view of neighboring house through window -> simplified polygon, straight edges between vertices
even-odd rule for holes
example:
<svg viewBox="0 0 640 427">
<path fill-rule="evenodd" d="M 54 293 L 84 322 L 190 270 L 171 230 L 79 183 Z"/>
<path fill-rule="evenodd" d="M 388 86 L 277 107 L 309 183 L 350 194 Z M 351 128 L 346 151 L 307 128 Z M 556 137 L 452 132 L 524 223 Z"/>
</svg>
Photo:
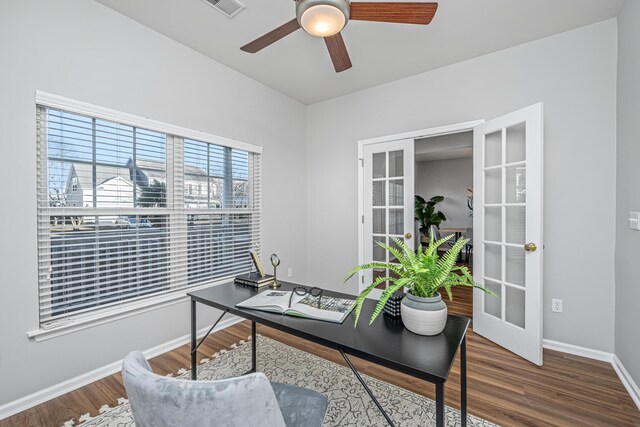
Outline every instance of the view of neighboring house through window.
<svg viewBox="0 0 640 427">
<path fill-rule="evenodd" d="M 243 261 L 250 262 L 243 253 L 233 249 L 237 247 L 248 247 L 251 236 L 259 231 L 258 218 L 249 211 L 241 211 L 250 207 L 249 192 L 250 158 L 247 152 L 204 142 L 189 140 L 184 140 L 184 170 L 185 180 L 184 203 L 188 219 L 188 274 L 190 283 L 197 283 L 217 274 L 229 274 L 232 266 Z M 192 192 L 193 187 L 200 188 L 204 187 L 206 192 Z"/>
<path fill-rule="evenodd" d="M 38 105 L 39 191 L 39 222 L 40 314 L 41 324 L 53 324 L 57 320 L 91 313 L 128 302 L 174 291 L 246 271 L 250 265 L 249 250 L 259 248 L 259 211 L 257 178 L 259 165 L 259 154 L 205 142 L 186 140 L 178 136 Z"/>
</svg>

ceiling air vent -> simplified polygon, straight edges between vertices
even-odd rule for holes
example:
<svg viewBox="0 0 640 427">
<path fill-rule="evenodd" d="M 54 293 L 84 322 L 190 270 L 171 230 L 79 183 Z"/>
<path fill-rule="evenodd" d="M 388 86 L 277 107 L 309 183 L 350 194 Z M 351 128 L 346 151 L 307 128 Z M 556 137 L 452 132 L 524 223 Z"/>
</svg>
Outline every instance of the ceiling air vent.
<svg viewBox="0 0 640 427">
<path fill-rule="evenodd" d="M 245 6 L 236 0 L 202 0 L 206 3 L 210 5 L 215 9 L 219 11 L 229 18 L 233 17 L 245 8 Z"/>
</svg>

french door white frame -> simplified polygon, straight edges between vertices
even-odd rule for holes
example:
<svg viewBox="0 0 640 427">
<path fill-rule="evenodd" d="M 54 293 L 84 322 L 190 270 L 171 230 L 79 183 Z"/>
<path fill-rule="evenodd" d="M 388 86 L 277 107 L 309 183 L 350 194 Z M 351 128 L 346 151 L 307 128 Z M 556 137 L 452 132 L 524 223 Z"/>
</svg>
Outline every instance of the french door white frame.
<svg viewBox="0 0 640 427">
<path fill-rule="evenodd" d="M 474 131 L 474 189 L 480 186 L 482 197 L 477 198 L 477 210 L 474 214 L 474 271 L 476 280 L 486 286 L 488 281 L 497 287 L 501 306 L 499 314 L 489 311 L 485 305 L 487 298 L 495 298 L 482 293 L 480 289 L 474 289 L 473 308 L 473 323 L 475 332 L 539 366 L 543 364 L 542 338 L 543 334 L 543 314 L 541 309 L 543 294 L 543 155 L 544 137 L 543 103 L 538 103 L 489 120 Z M 526 171 L 526 200 L 509 201 L 507 194 L 507 168 L 523 167 Z M 507 161 L 510 144 L 507 130 L 523 123 L 526 129 L 524 141 L 525 153 L 514 161 Z M 507 229 L 509 220 L 508 209 L 522 209 L 514 206 L 522 206 L 524 218 L 521 239 L 509 240 Z M 507 279 L 508 262 L 507 249 L 520 253 L 523 259 L 523 273 L 522 282 Z M 500 172 L 500 200 L 487 203 L 487 172 Z M 523 294 L 523 314 L 522 324 L 508 317 L 510 309 L 519 304 L 513 303 L 508 307 L 508 291 Z M 486 164 L 487 151 L 486 137 L 500 133 L 500 159 Z M 500 225 L 499 242 L 495 234 L 487 239 L 487 209 L 500 209 L 498 220 Z M 495 254 L 493 258 L 486 256 L 488 247 L 499 248 L 499 272 L 493 271 L 490 275 L 486 271 L 490 264 L 495 270 Z M 533 250 L 527 249 L 527 245 L 533 245 Z"/>
<path fill-rule="evenodd" d="M 398 134 L 360 140 L 358 142 L 358 215 L 357 219 L 358 227 L 358 264 L 364 264 L 365 244 L 364 240 L 365 234 L 363 219 L 365 214 L 364 209 L 364 147 L 369 145 L 407 139 L 418 139 L 472 131 L 477 126 L 485 122 L 483 120 L 478 120 L 437 127 Z M 357 277 L 358 285 L 358 291 L 361 292 L 368 284 L 364 283 L 364 273 L 360 272 Z M 381 291 L 369 293 L 369 298 L 377 298 Z M 409 204 L 412 211 L 414 202 L 412 200 L 404 202 Z M 415 177 L 405 177 L 411 179 Z"/>
</svg>

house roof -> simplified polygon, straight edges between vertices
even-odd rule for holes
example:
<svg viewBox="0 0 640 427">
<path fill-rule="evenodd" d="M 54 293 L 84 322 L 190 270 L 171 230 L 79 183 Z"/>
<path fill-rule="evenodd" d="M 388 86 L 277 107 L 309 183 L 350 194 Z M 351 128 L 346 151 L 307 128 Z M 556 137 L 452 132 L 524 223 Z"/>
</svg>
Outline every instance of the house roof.
<svg viewBox="0 0 640 427">
<path fill-rule="evenodd" d="M 97 185 L 103 184 L 105 182 L 116 177 L 120 177 L 125 180 L 131 182 L 129 168 L 125 167 L 101 166 L 101 165 L 96 168 L 96 179 Z M 81 189 L 91 189 L 93 186 L 93 169 L 91 164 L 81 163 L 73 163 L 70 174 L 73 174 L 74 169 Z"/>
<path fill-rule="evenodd" d="M 143 171 L 143 172 L 147 178 L 159 178 L 164 179 L 166 176 L 166 164 L 163 162 L 140 159 L 136 161 L 138 169 Z M 204 169 L 186 164 L 184 173 L 190 175 L 188 180 L 195 181 L 206 181 L 207 173 Z M 131 164 L 131 159 L 130 159 L 127 164 Z"/>
<path fill-rule="evenodd" d="M 133 181 L 131 174 L 130 165 L 133 163 L 131 158 L 124 167 L 98 165 L 96 169 L 96 178 L 97 186 L 116 177 L 120 177 L 129 182 Z M 166 180 L 166 166 L 164 162 L 148 160 L 137 160 L 136 162 L 139 172 L 143 173 L 148 179 Z M 74 170 L 77 177 L 80 187 L 84 189 L 91 189 L 93 185 L 93 170 L 91 164 L 74 162 L 70 171 L 70 176 L 72 176 Z M 185 173 L 189 175 L 189 181 L 206 181 L 206 171 L 201 168 L 189 165 L 185 165 Z"/>
</svg>

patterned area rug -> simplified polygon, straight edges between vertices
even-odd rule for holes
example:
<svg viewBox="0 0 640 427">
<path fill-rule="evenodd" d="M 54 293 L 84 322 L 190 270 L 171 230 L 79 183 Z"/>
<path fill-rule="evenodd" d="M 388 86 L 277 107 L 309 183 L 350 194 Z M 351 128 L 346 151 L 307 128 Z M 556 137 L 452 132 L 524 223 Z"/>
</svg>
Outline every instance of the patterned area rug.
<svg viewBox="0 0 640 427">
<path fill-rule="evenodd" d="M 310 388 L 322 393 L 328 397 L 329 405 L 323 426 L 359 427 L 364 426 L 384 426 L 388 425 L 353 374 L 350 369 L 300 350 L 291 347 L 266 337 L 258 336 L 257 368 L 273 381 Z M 423 426 L 435 425 L 435 404 L 432 400 L 368 376 L 362 376 L 398 427 Z M 222 350 L 211 357 L 202 361 L 198 368 L 198 379 L 211 380 L 240 375 L 251 366 L 251 348 L 250 341 L 242 341 L 227 350 Z M 102 406 L 100 415 L 92 418 L 87 414 L 80 418 L 80 427 L 126 427 L 134 425 L 128 401 L 124 398 L 119 400 L 119 405 L 113 408 Z M 446 423 L 448 427 L 460 426 L 460 411 L 446 406 Z M 469 416 L 467 425 L 475 427 L 492 427 L 496 425 L 480 418 Z M 179 370 L 179 378 L 189 378 L 189 370 Z M 68 421 L 63 427 L 75 426 L 73 421 Z"/>
</svg>

